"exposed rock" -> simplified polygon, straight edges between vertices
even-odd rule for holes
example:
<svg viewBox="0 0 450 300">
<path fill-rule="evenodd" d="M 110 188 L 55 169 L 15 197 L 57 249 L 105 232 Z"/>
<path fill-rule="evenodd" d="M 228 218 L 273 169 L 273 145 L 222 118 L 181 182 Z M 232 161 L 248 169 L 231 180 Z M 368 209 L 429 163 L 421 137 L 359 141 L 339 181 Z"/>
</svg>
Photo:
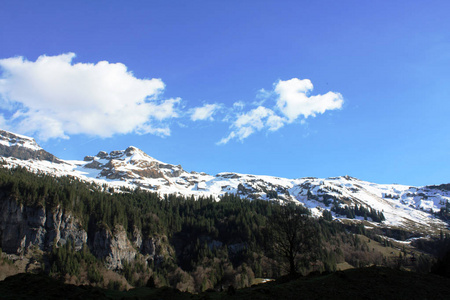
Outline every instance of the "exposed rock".
<svg viewBox="0 0 450 300">
<path fill-rule="evenodd" d="M 241 178 L 241 176 L 235 173 L 220 173 L 215 176 L 217 177 L 232 179 L 237 179 Z"/>
<path fill-rule="evenodd" d="M 166 177 L 178 177 L 185 172 L 180 165 L 164 164 L 152 158 L 136 147 L 131 146 L 124 150 L 112 151 L 108 154 L 102 151 L 98 153 L 96 157 L 93 157 L 92 162 L 83 167 L 88 168 L 97 169 L 101 170 L 99 177 L 104 177 L 108 179 L 122 179 L 151 178 L 155 179 L 160 178 L 166 179 Z M 107 163 L 99 163 L 99 159 L 109 160 Z"/>
<path fill-rule="evenodd" d="M 123 155 L 124 153 L 124 151 L 120 150 L 114 150 L 116 151 L 111 151 L 109 155 L 111 158 L 115 158 Z"/>
<path fill-rule="evenodd" d="M 142 246 L 142 254 L 146 257 L 147 261 L 154 261 L 155 263 L 159 263 L 163 261 L 166 257 L 174 256 L 174 251 L 170 245 L 168 240 L 166 236 L 152 236 L 154 237 L 149 237 L 144 240 Z"/>
<path fill-rule="evenodd" d="M 106 228 L 102 228 L 95 233 L 92 247 L 92 251 L 94 255 L 105 260 L 107 268 L 112 269 L 123 269 L 123 261 L 129 262 L 135 259 L 137 252 L 127 237 L 127 234 L 124 227 L 117 225 L 112 232 Z"/>
<path fill-rule="evenodd" d="M 108 153 L 104 151 L 100 151 L 96 156 L 100 158 L 101 159 L 103 159 L 107 157 L 108 155 Z"/>
<path fill-rule="evenodd" d="M 58 207 L 51 211 L 41 206 L 35 207 L 23 206 L 14 199 L 10 198 L 0 201 L 0 247 L 5 253 L 23 255 L 33 246 L 37 246 L 40 250 L 49 251 L 55 242 L 59 245 L 65 245 L 69 240 L 73 242 L 76 250 L 81 250 L 84 244 L 89 244 L 92 253 L 97 257 L 105 260 L 106 267 L 113 270 L 122 269 L 124 260 L 131 263 L 141 251 L 146 260 L 159 263 L 168 257 L 174 254 L 166 236 L 147 237 L 144 241 L 141 230 L 134 228 L 131 241 L 128 238 L 126 230 L 121 226 L 116 226 L 112 231 L 105 227 L 100 227 L 93 234 L 92 240 L 88 241 L 88 236 L 86 232 L 72 214 Z"/>
<path fill-rule="evenodd" d="M 69 213 L 58 207 L 53 211 L 46 210 L 45 207 L 30 207 L 19 204 L 13 199 L 3 199 L 0 204 L 0 246 L 6 253 L 22 254 L 26 252 L 31 246 L 36 245 L 42 250 L 47 250 L 51 248 L 54 242 L 64 245 L 68 240 L 73 241 L 77 250 L 81 249 L 83 244 L 87 242 L 87 234 L 82 228 L 78 221 Z"/>
<path fill-rule="evenodd" d="M 133 244 L 137 249 L 141 249 L 142 243 L 142 234 L 140 230 L 136 227 L 134 227 L 132 241 Z"/>
<path fill-rule="evenodd" d="M 87 168 L 96 169 L 100 169 L 104 166 L 102 164 L 97 161 L 92 161 L 92 162 L 85 165 L 84 167 Z"/>
<path fill-rule="evenodd" d="M 152 165 L 150 165 L 143 168 L 139 170 L 134 170 L 133 174 L 134 173 L 137 174 L 139 176 L 147 178 L 164 178 L 164 175 L 156 164 Z"/>
<path fill-rule="evenodd" d="M 44 150 L 36 143 L 34 139 L 12 133 L 6 131 L 0 130 L 0 156 L 5 157 L 14 157 L 18 159 L 26 160 L 30 159 L 39 160 L 44 160 L 56 163 L 64 163 L 64 162 L 48 152 Z"/>
<path fill-rule="evenodd" d="M 237 190 L 238 190 L 238 193 L 246 195 L 247 194 L 252 194 L 253 190 L 254 189 L 248 188 L 246 188 L 243 184 L 239 183 Z"/>
</svg>

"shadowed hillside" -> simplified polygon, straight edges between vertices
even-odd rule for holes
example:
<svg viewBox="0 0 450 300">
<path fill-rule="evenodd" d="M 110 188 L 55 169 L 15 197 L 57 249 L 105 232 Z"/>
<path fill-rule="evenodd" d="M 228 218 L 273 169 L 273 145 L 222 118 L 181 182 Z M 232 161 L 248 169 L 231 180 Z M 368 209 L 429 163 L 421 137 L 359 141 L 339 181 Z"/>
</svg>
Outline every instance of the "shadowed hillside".
<svg viewBox="0 0 450 300">
<path fill-rule="evenodd" d="M 313 275 L 292 280 L 284 278 L 277 281 L 237 290 L 231 289 L 221 292 L 208 291 L 200 294 L 192 294 L 169 288 L 152 288 L 142 287 L 123 292 L 96 288 L 89 286 L 77 286 L 65 284 L 44 275 L 20 274 L 9 277 L 4 281 L 0 282 L 0 299 L 7 299 L 146 299 L 275 299 L 378 299 L 447 299 L 450 294 L 450 279 L 430 274 L 427 275 L 378 267 L 369 267 L 319 275 Z"/>
</svg>

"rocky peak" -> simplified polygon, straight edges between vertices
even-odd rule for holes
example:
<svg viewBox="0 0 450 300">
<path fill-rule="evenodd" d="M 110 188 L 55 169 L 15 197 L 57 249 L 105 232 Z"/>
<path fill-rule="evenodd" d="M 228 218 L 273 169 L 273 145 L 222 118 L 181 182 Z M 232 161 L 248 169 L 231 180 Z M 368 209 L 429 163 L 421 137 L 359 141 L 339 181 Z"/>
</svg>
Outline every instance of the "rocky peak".
<svg viewBox="0 0 450 300">
<path fill-rule="evenodd" d="M 124 150 L 119 150 L 111 151 L 109 154 L 104 151 L 100 151 L 96 156 L 85 156 L 84 161 L 90 162 L 83 166 L 86 168 L 101 170 L 98 177 L 105 177 L 109 179 L 121 179 L 152 178 L 157 178 L 176 177 L 181 175 L 183 171 L 182 167 L 169 164 L 165 164 L 151 157 L 137 147 L 130 146 Z"/>
<path fill-rule="evenodd" d="M 145 154 L 147 157 L 148 155 L 144 153 L 141 149 L 138 148 L 133 146 L 129 146 L 125 151 L 125 155 L 128 156 L 130 156 L 134 154 Z"/>
<path fill-rule="evenodd" d="M 107 152 L 103 151 L 98 152 L 98 154 L 94 156 L 85 156 L 84 161 L 89 161 L 101 159 L 111 160 L 115 159 L 116 160 L 124 160 L 128 157 L 134 156 L 135 155 L 139 157 L 137 158 L 142 160 L 142 159 L 155 161 L 157 160 L 153 158 L 148 155 L 143 151 L 138 148 L 133 146 L 130 146 L 124 150 L 116 150 L 112 151 L 108 154 Z"/>
<path fill-rule="evenodd" d="M 2 130 L 0 130 L 0 156 L 5 157 L 13 157 L 18 159 L 27 160 L 31 159 L 34 160 L 44 160 L 57 163 L 64 163 L 53 155 L 42 149 L 36 142 L 33 138 L 28 137 L 10 132 Z"/>
<path fill-rule="evenodd" d="M 42 149 L 36 142 L 33 138 L 28 137 L 2 130 L 0 130 L 0 143 L 7 146 L 11 147 L 16 146 L 20 146 L 28 148 L 35 150 L 40 150 Z"/>
<path fill-rule="evenodd" d="M 104 159 L 108 157 L 108 153 L 104 151 L 99 151 L 99 152 L 96 156 L 102 159 Z"/>
</svg>

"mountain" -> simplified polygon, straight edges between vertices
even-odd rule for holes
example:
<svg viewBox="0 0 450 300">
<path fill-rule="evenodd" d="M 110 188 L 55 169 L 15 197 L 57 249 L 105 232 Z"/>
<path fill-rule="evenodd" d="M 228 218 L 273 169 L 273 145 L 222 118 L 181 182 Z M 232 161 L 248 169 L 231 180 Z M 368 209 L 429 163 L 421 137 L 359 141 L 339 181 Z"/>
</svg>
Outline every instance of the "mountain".
<svg viewBox="0 0 450 300">
<path fill-rule="evenodd" d="M 348 176 L 329 178 L 302 178 L 292 179 L 227 172 L 214 175 L 186 171 L 181 166 L 162 162 L 131 146 L 124 150 L 97 153 L 75 161 L 62 160 L 44 150 L 31 138 L 0 130 L 0 279 L 21 272 L 41 272 L 73 284 L 91 284 L 108 289 L 127 289 L 133 287 L 169 286 L 182 291 L 201 292 L 211 289 L 222 290 L 227 287 L 241 288 L 286 274 L 286 266 L 304 273 L 377 265 L 429 272 L 434 258 L 445 252 L 450 243 L 450 237 L 448 229 L 449 185 L 419 187 L 370 183 Z M 297 242 L 299 238 L 309 246 L 296 253 L 289 252 L 289 257 L 278 251 L 285 240 L 290 241 L 293 227 Z M 301 207 L 307 207 L 315 218 L 306 217 L 307 210 Z M 281 206 L 274 202 L 297 204 Z"/>
<path fill-rule="evenodd" d="M 394 184 L 378 184 L 364 181 L 348 176 L 325 178 L 306 178 L 290 179 L 277 177 L 234 173 L 230 172 L 220 173 L 214 176 L 203 173 L 185 171 L 181 166 L 165 163 L 157 160 L 135 147 L 131 146 L 124 150 L 113 151 L 109 153 L 102 151 L 78 161 L 70 161 L 57 158 L 43 149 L 32 138 L 0 130 L 0 154 L 6 167 L 23 166 L 34 172 L 41 172 L 59 176 L 72 176 L 81 180 L 106 185 L 113 190 L 140 188 L 164 194 L 174 194 L 197 197 L 204 196 L 217 199 L 226 194 L 236 194 L 243 198 L 295 202 L 301 204 L 310 209 L 315 216 L 320 216 L 329 211 L 333 218 L 366 221 L 373 226 L 404 229 L 422 234 L 435 234 L 449 226 L 446 220 L 449 210 L 450 190 L 448 185 L 416 187 Z"/>
<path fill-rule="evenodd" d="M 64 163 L 60 160 L 40 147 L 33 138 L 28 137 L 21 135 L 16 134 L 2 130 L 0 130 L 0 156 L 7 158 L 14 158 L 22 160 L 27 160 L 46 161 L 58 163 Z"/>
</svg>

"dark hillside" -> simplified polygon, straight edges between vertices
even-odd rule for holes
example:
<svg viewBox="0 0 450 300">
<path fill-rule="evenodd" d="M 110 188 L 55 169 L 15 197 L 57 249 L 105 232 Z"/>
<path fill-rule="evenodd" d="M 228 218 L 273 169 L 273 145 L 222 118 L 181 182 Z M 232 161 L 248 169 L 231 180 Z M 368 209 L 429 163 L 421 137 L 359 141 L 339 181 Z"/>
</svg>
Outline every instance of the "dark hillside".
<svg viewBox="0 0 450 300">
<path fill-rule="evenodd" d="M 230 292 L 230 291 L 219 292 L 209 291 L 199 294 L 184 293 L 170 288 L 148 288 L 144 287 L 130 290 L 125 292 L 101 289 L 88 286 L 81 286 L 67 285 L 43 275 L 21 274 L 10 277 L 0 283 L 0 299 L 136 299 L 285 299 L 447 299 L 450 294 L 450 279 L 438 276 L 421 274 L 378 267 L 368 267 L 321 275 L 302 277 L 295 280 L 284 282 L 280 280 Z"/>
</svg>

